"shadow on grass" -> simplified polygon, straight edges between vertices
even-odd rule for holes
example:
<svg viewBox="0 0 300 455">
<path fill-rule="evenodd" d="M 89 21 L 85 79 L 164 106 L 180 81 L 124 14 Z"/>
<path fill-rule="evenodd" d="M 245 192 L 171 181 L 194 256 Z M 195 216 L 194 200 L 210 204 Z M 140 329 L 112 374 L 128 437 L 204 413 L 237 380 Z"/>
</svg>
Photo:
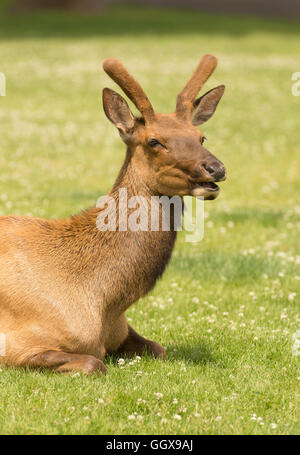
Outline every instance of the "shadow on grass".
<svg viewBox="0 0 300 455">
<path fill-rule="evenodd" d="M 167 347 L 168 359 L 173 361 L 180 360 L 187 361 L 185 362 L 204 365 L 208 363 L 215 363 L 215 360 L 212 354 L 206 345 L 202 342 L 197 342 L 192 344 L 186 343 L 179 343 L 174 345 L 170 345 Z M 176 350 L 174 353 L 174 349 Z"/>
<path fill-rule="evenodd" d="M 221 279 L 225 281 L 233 282 L 240 286 L 244 283 L 260 279 L 264 274 L 268 274 L 270 278 L 277 276 L 282 267 L 280 258 L 258 257 L 251 255 L 245 256 L 240 253 L 229 253 L 221 251 L 210 250 L 206 250 L 198 254 L 191 255 L 181 252 L 175 257 L 173 257 L 170 267 L 170 273 L 174 273 L 179 274 L 188 273 L 190 279 L 201 279 L 214 282 Z M 291 263 L 290 268 L 294 267 Z"/>
<path fill-rule="evenodd" d="M 167 350 L 167 358 L 166 362 L 170 361 L 183 360 L 189 363 L 200 364 L 204 365 L 210 362 L 216 362 L 207 346 L 202 342 L 197 342 L 193 344 L 189 344 L 185 342 L 186 343 L 181 343 L 169 345 L 166 346 Z M 127 360 L 134 359 L 135 355 L 113 353 L 111 354 L 107 354 L 105 360 L 109 362 L 113 366 L 117 366 L 120 358 Z M 149 359 L 154 359 L 150 355 L 145 352 L 142 356 Z"/>
<path fill-rule="evenodd" d="M 98 36 L 149 35 L 155 36 L 193 34 L 242 36 L 256 32 L 296 35 L 300 34 L 299 21 L 266 19 L 258 17 L 244 16 L 233 16 L 222 14 L 205 13 L 192 10 L 160 9 L 132 6 L 111 6 L 106 12 L 100 15 L 81 15 L 52 12 L 23 14 L 19 15 L 7 12 L 7 8 L 0 7 L 0 37 L 8 39 L 19 38 L 74 38 Z"/>
<path fill-rule="evenodd" d="M 224 212 L 219 212 L 212 215 L 211 219 L 217 222 L 221 222 L 225 223 L 232 220 L 236 224 L 241 224 L 245 223 L 252 222 L 259 224 L 265 227 L 278 227 L 279 224 L 286 222 L 285 216 L 285 212 L 281 210 L 282 211 L 260 208 L 256 208 L 250 207 L 246 209 L 242 207 L 240 207 L 228 213 Z"/>
</svg>

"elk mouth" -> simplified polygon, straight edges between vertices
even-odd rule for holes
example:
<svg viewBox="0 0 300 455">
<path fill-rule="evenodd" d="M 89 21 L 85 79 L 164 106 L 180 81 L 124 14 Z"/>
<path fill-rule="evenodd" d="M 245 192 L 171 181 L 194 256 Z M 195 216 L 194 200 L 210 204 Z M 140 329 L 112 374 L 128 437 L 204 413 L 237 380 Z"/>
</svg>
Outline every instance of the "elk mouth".
<svg viewBox="0 0 300 455">
<path fill-rule="evenodd" d="M 220 187 L 214 182 L 194 182 L 193 184 L 192 182 L 191 195 L 193 196 L 204 197 L 205 200 L 211 200 L 215 199 L 218 195 L 220 191 Z"/>
</svg>

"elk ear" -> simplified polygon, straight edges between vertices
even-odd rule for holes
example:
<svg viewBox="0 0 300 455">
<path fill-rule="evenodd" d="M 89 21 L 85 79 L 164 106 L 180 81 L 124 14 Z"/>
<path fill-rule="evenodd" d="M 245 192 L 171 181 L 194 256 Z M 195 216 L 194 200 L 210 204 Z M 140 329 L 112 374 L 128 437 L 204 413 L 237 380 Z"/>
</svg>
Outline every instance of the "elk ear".
<svg viewBox="0 0 300 455">
<path fill-rule="evenodd" d="M 225 90 L 225 86 L 221 85 L 209 91 L 199 98 L 194 102 L 194 108 L 192 112 L 191 121 L 193 125 L 197 126 L 209 120 L 214 113 L 219 102 Z"/>
<path fill-rule="evenodd" d="M 126 101 L 119 94 L 112 90 L 108 88 L 103 88 L 103 106 L 105 113 L 108 118 L 118 129 L 121 135 L 121 136 L 125 136 L 132 132 L 135 122 L 133 114 L 132 114 Z"/>
</svg>

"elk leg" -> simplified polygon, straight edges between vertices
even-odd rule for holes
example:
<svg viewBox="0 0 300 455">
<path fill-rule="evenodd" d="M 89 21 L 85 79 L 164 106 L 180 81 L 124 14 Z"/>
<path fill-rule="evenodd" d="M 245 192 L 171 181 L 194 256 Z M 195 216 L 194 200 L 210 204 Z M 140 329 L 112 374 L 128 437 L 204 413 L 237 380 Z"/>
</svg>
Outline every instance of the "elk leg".
<svg viewBox="0 0 300 455">
<path fill-rule="evenodd" d="M 37 354 L 32 357 L 27 361 L 25 365 L 34 368 L 50 368 L 56 370 L 57 372 L 64 373 L 75 371 L 80 371 L 86 374 L 100 373 L 106 374 L 106 368 L 103 362 L 95 357 L 90 355 L 79 354 L 69 353 L 58 351 L 53 350 L 49 350 Z"/>
<path fill-rule="evenodd" d="M 139 335 L 132 327 L 128 325 L 128 334 L 126 339 L 116 351 L 117 354 L 125 354 L 129 355 L 132 354 L 141 355 L 146 352 L 150 355 L 154 356 L 156 358 L 162 358 L 164 361 L 166 358 L 166 349 L 157 343 L 153 341 L 148 340 Z"/>
</svg>

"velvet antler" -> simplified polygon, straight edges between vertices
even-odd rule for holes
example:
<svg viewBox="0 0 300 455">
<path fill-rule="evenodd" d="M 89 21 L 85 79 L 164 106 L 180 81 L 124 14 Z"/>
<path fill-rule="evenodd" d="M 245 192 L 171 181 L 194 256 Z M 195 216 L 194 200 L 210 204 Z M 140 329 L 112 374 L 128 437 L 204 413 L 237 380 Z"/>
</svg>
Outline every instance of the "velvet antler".
<svg viewBox="0 0 300 455">
<path fill-rule="evenodd" d="M 153 120 L 154 116 L 154 111 L 152 106 L 148 98 L 141 87 L 138 83 L 127 71 L 118 59 L 110 58 L 105 60 L 103 64 L 103 68 L 106 72 L 122 89 L 125 93 L 132 101 L 143 116 L 146 122 Z"/>
<path fill-rule="evenodd" d="M 196 97 L 203 85 L 211 75 L 217 65 L 217 60 L 215 56 L 208 54 L 203 56 L 197 68 L 191 78 L 188 82 L 184 88 L 180 93 L 177 98 L 176 111 L 177 115 L 185 118 L 189 116 L 193 108 L 193 104 Z"/>
</svg>

